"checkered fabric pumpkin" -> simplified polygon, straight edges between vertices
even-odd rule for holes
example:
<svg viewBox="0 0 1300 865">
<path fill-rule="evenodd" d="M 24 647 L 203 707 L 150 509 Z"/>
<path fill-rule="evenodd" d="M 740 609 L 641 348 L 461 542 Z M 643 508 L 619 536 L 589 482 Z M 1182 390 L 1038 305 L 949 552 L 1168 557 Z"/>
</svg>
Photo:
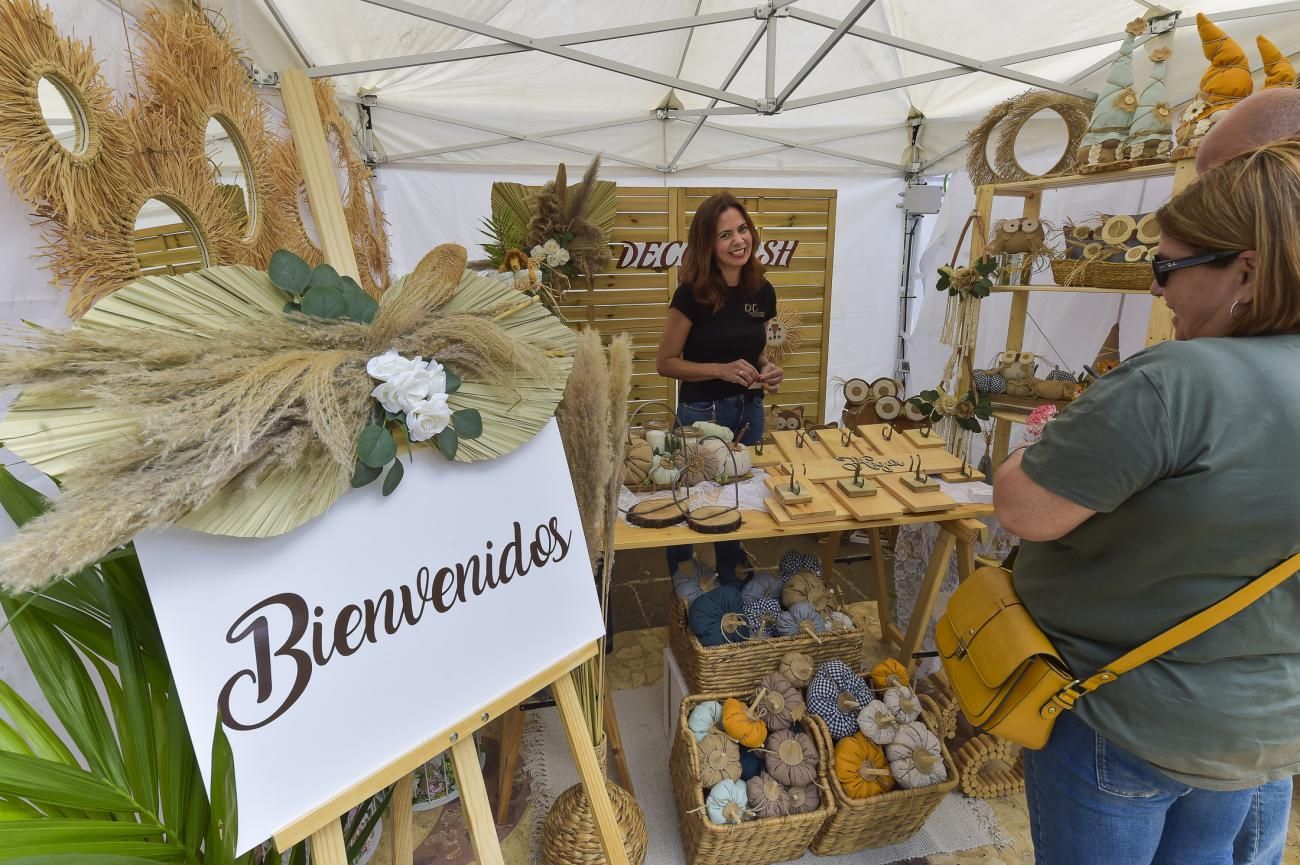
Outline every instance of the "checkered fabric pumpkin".
<svg viewBox="0 0 1300 865">
<path fill-rule="evenodd" d="M 775 598 L 765 597 L 758 597 L 743 601 L 743 614 L 752 639 L 760 639 L 775 636 L 775 620 L 782 612 L 781 606 Z"/>
<path fill-rule="evenodd" d="M 871 702 L 872 695 L 868 684 L 841 660 L 830 660 L 819 666 L 807 690 L 806 703 L 808 711 L 822 718 L 835 740 L 850 736 L 859 731 L 858 716 L 860 710 Z M 847 697 L 846 703 L 851 702 L 856 705 L 841 705 L 841 696 Z"/>
<path fill-rule="evenodd" d="M 1070 382 L 1075 381 L 1075 377 L 1067 370 L 1056 368 L 1048 373 L 1046 380 L 1053 381 L 1066 381 Z"/>
<path fill-rule="evenodd" d="M 783 554 L 778 563 L 778 572 L 782 582 L 788 581 L 794 574 L 805 571 L 809 571 L 820 577 L 822 573 L 822 565 L 819 558 L 810 554 L 794 550 L 790 550 Z"/>
<path fill-rule="evenodd" d="M 759 572 L 753 574 L 741 589 L 742 600 L 756 600 L 762 598 L 777 598 L 781 595 L 783 580 L 770 572 Z"/>
<path fill-rule="evenodd" d="M 1007 383 L 1005 377 L 998 373 L 976 370 L 973 375 L 973 381 L 978 392 L 992 394 L 1002 394 L 1006 393 Z"/>
</svg>

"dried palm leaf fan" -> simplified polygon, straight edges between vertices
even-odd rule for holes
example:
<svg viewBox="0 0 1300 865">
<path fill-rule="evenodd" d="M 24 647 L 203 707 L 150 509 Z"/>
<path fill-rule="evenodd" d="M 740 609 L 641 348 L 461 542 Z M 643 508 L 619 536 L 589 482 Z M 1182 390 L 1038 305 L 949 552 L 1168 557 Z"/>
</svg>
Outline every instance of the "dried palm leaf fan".
<svg viewBox="0 0 1300 865">
<path fill-rule="evenodd" d="M 127 184 L 130 170 L 126 160 L 131 148 L 124 118 L 88 44 L 59 36 L 49 10 L 33 0 L 11 0 L 0 5 L 0 92 L 6 94 L 0 108 L 0 152 L 7 181 L 33 210 L 60 226 L 77 223 L 86 231 L 102 230 L 116 224 L 120 215 L 118 197 Z M 44 116 L 40 96 L 42 82 L 54 89 L 67 105 L 75 135 L 69 146 L 60 143 Z"/>
<path fill-rule="evenodd" d="M 766 344 L 764 353 L 768 360 L 775 364 L 780 365 L 785 356 L 798 351 L 803 341 L 800 329 L 802 322 L 802 315 L 794 304 L 786 301 L 778 301 L 776 308 L 776 316 L 768 321 L 766 327 Z"/>
<path fill-rule="evenodd" d="M 0 426 L 0 440 L 29 463 L 61 480 L 64 493 L 51 512 L 30 522 L 0 550 L 4 589 L 23 590 L 79 570 L 143 530 L 175 524 L 216 534 L 262 537 L 284 533 L 319 515 L 349 487 L 360 432 L 371 413 L 373 382 L 365 371 L 368 359 L 388 349 L 437 358 L 458 372 L 464 383 L 448 400 L 454 409 L 475 407 L 482 414 L 483 437 L 463 440 L 454 458 L 470 462 L 509 453 L 530 439 L 552 418 L 572 362 L 576 337 L 539 304 L 492 279 L 464 273 L 465 253 L 459 246 L 441 246 L 426 255 L 414 272 L 387 291 L 370 324 L 284 313 L 287 294 L 274 286 L 266 273 L 242 266 L 212 268 L 178 276 L 146 277 L 103 299 L 69 330 L 31 330 L 0 352 L 0 379 L 23 389 Z"/>
</svg>

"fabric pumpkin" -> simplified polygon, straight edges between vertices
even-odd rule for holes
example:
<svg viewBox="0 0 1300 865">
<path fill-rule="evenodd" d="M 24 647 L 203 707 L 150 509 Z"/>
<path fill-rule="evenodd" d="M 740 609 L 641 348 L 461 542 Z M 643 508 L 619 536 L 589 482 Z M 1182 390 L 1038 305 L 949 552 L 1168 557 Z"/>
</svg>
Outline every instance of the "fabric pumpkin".
<svg viewBox="0 0 1300 865">
<path fill-rule="evenodd" d="M 782 594 L 782 582 L 777 576 L 766 572 L 754 573 L 741 589 L 742 600 L 765 598 L 779 599 Z"/>
<path fill-rule="evenodd" d="M 775 625 L 776 619 L 782 612 L 780 604 L 775 598 L 766 597 L 748 599 L 743 601 L 743 614 L 745 622 L 749 630 L 751 639 L 761 639 L 776 636 Z"/>
<path fill-rule="evenodd" d="M 801 652 L 791 651 L 782 656 L 778 668 L 778 672 L 795 687 L 804 688 L 810 683 L 815 671 L 815 663 L 809 655 Z"/>
<path fill-rule="evenodd" d="M 806 709 L 803 697 L 795 687 L 779 673 L 771 673 L 759 680 L 760 692 L 765 691 L 757 706 L 757 713 L 766 723 L 770 732 L 789 728 L 792 723 L 804 716 Z"/>
<path fill-rule="evenodd" d="M 795 733 L 790 730 L 782 730 L 771 734 L 767 740 L 765 758 L 766 771 L 779 782 L 788 786 L 804 786 L 816 782 L 818 759 L 816 748 L 810 736 L 805 733 Z"/>
<path fill-rule="evenodd" d="M 693 707 L 688 716 L 688 726 L 698 743 L 706 734 L 718 728 L 721 720 L 722 706 L 720 702 L 711 700 L 700 703 Z"/>
<path fill-rule="evenodd" d="M 888 792 L 894 788 L 895 782 L 884 753 L 880 747 L 870 741 L 860 732 L 840 740 L 835 744 L 834 765 L 835 775 L 846 795 L 853 799 L 865 799 Z"/>
<path fill-rule="evenodd" d="M 781 594 L 782 605 L 791 610 L 800 603 L 808 603 L 815 610 L 824 617 L 835 607 L 834 598 L 820 578 L 810 573 L 799 573 L 786 582 Z"/>
<path fill-rule="evenodd" d="M 758 750 L 740 747 L 741 781 L 748 781 L 758 776 L 765 768 L 765 762 L 763 756 Z"/>
<path fill-rule="evenodd" d="M 851 631 L 857 627 L 852 618 L 845 613 L 839 610 L 830 611 L 827 621 L 828 626 L 832 632 Z"/>
<path fill-rule="evenodd" d="M 734 440 L 734 433 L 730 428 L 714 423 L 707 421 L 699 421 L 692 424 L 693 428 L 699 431 L 700 437 L 713 436 L 721 439 L 725 442 L 730 442 Z"/>
<path fill-rule="evenodd" d="M 700 779 L 703 787 L 712 787 L 724 780 L 739 780 L 741 772 L 738 745 L 719 730 L 711 730 L 696 743 L 700 753 Z"/>
<path fill-rule="evenodd" d="M 879 745 L 885 745 L 892 742 L 900 726 L 900 721 L 882 700 L 872 700 L 858 715 L 859 730 L 872 742 Z"/>
<path fill-rule="evenodd" d="M 665 487 L 674 485 L 680 475 L 680 469 L 669 456 L 658 456 L 654 460 L 647 476 L 649 481 L 656 485 Z"/>
<path fill-rule="evenodd" d="M 940 783 L 948 778 L 939 739 L 920 722 L 914 721 L 901 727 L 892 742 L 884 748 L 891 771 L 901 788 L 912 789 Z"/>
<path fill-rule="evenodd" d="M 769 774 L 764 772 L 747 781 L 747 791 L 749 806 L 758 818 L 778 817 L 791 814 L 791 799 L 789 791 Z"/>
<path fill-rule="evenodd" d="M 755 748 L 762 747 L 767 738 L 768 733 L 766 725 L 745 703 L 733 698 L 729 698 L 723 703 L 722 716 L 722 727 L 726 734 L 747 748 Z"/>
<path fill-rule="evenodd" d="M 777 616 L 775 627 L 777 634 L 783 636 L 795 636 L 811 633 L 826 633 L 828 629 L 827 621 L 806 602 L 800 602 Z"/>
<path fill-rule="evenodd" d="M 790 550 L 783 554 L 778 563 L 778 574 L 784 583 L 800 572 L 809 572 L 818 577 L 822 576 L 822 565 L 820 559 L 810 554 L 794 550 Z"/>
<path fill-rule="evenodd" d="M 871 692 L 865 681 L 851 670 L 842 660 L 832 660 L 821 664 L 807 689 L 806 704 L 809 712 L 822 718 L 835 740 L 850 736 L 859 731 L 858 716 L 862 709 L 872 702 Z"/>
<path fill-rule="evenodd" d="M 903 686 L 897 686 L 886 689 L 882 701 L 901 723 L 907 723 L 915 721 L 919 718 L 921 711 L 921 705 L 916 695 L 910 688 Z"/>
<path fill-rule="evenodd" d="M 692 560 L 690 564 L 684 563 L 679 566 L 672 576 L 672 581 L 675 597 L 689 604 L 702 594 L 717 587 L 717 575 L 697 560 Z"/>
<path fill-rule="evenodd" d="M 873 667 L 870 674 L 871 684 L 877 690 L 882 691 L 887 688 L 897 685 L 910 686 L 910 678 L 906 668 L 901 662 L 893 658 L 888 658 Z M 890 681 L 894 678 L 898 681 Z"/>
<path fill-rule="evenodd" d="M 622 483 L 630 487 L 634 487 L 645 483 L 653 463 L 654 455 L 651 445 L 642 438 L 633 438 L 627 447 L 623 463 Z"/>
<path fill-rule="evenodd" d="M 724 479 L 739 478 L 749 473 L 752 469 L 752 454 L 748 447 L 733 443 L 728 446 L 729 454 L 725 454 L 723 470 Z"/>
<path fill-rule="evenodd" d="M 820 791 L 815 783 L 802 786 L 793 786 L 787 788 L 790 799 L 790 814 L 810 813 L 817 810 L 820 806 Z"/>
<path fill-rule="evenodd" d="M 714 646 L 743 641 L 749 637 L 749 630 L 744 621 L 742 604 L 739 591 L 729 586 L 721 586 L 696 597 L 691 603 L 688 614 L 688 625 L 703 646 Z"/>
<path fill-rule="evenodd" d="M 983 370 L 974 370 L 973 381 L 978 392 L 994 395 L 1005 394 L 1007 387 L 1007 380 L 1003 375 L 995 371 Z"/>
<path fill-rule="evenodd" d="M 751 817 L 748 813 L 748 796 L 745 782 L 737 780 L 725 780 L 715 785 L 712 785 L 706 800 L 706 810 L 708 818 L 714 823 L 719 825 L 738 824 Z"/>
</svg>

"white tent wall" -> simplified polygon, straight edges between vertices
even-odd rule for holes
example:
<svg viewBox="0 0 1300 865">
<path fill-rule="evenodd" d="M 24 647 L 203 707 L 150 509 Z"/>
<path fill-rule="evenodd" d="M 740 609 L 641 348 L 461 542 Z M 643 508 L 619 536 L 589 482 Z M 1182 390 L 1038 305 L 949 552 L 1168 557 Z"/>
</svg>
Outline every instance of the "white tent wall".
<svg viewBox="0 0 1300 865">
<path fill-rule="evenodd" d="M 838 418 L 840 404 L 834 385 L 835 378 L 865 377 L 869 379 L 892 374 L 897 338 L 897 315 L 902 238 L 902 211 L 896 207 L 904 184 L 900 178 L 855 174 L 755 174 L 691 172 L 670 177 L 671 186 L 816 188 L 837 190 L 837 205 L 829 351 L 826 371 L 830 382 L 825 403 L 828 420 Z M 481 218 L 490 212 L 490 187 L 498 179 L 537 185 L 554 177 L 554 171 L 508 168 L 487 171 L 384 166 L 377 172 L 379 197 L 388 217 L 395 274 L 408 272 L 425 252 L 437 243 L 456 242 L 466 246 L 472 259 L 481 256 Z M 613 170 L 602 171 L 602 177 L 626 186 L 662 186 L 664 175 Z M 563 158 L 573 179 L 585 166 L 584 158 Z"/>
</svg>

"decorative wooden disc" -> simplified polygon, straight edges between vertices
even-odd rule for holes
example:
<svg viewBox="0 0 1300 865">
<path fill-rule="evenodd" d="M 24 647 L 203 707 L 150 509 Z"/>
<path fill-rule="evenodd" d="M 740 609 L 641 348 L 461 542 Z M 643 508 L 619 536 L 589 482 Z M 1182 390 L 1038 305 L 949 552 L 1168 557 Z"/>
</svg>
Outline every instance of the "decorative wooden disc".
<svg viewBox="0 0 1300 865">
<path fill-rule="evenodd" d="M 1024 233 L 1032 233 L 1038 230 L 1040 224 L 1038 220 L 1033 218 L 1024 218 L 1020 220 L 1020 230 Z"/>
<path fill-rule="evenodd" d="M 893 378 L 880 378 L 872 382 L 870 386 L 870 391 L 873 396 L 878 399 L 885 396 L 896 396 L 898 392 L 898 383 Z"/>
<path fill-rule="evenodd" d="M 891 395 L 878 397 L 875 404 L 875 411 L 878 417 L 883 420 L 891 420 L 897 417 L 903 410 L 902 402 L 895 396 Z"/>
<path fill-rule="evenodd" d="M 1160 234 L 1159 224 L 1155 213 L 1148 213 L 1139 220 L 1136 225 L 1136 232 L 1137 238 L 1142 244 L 1152 245 L 1159 242 Z"/>
<path fill-rule="evenodd" d="M 1136 228 L 1136 221 L 1129 215 L 1117 215 L 1111 217 L 1103 224 L 1100 234 L 1101 239 L 1106 243 L 1117 246 L 1124 245 L 1133 234 Z"/>
<path fill-rule="evenodd" d="M 1148 248 L 1147 252 L 1145 256 L 1146 261 L 1150 262 L 1154 260 L 1157 254 L 1157 247 L 1153 246 Z"/>
<path fill-rule="evenodd" d="M 1088 241 L 1093 239 L 1093 227 L 1086 225 L 1074 225 L 1070 231 L 1070 236 L 1077 240 L 1084 241 Z"/>
<path fill-rule="evenodd" d="M 852 378 L 847 381 L 844 386 L 844 394 L 847 406 L 856 406 L 866 402 L 871 397 L 871 390 L 869 385 L 864 379 L 858 378 Z"/>
<path fill-rule="evenodd" d="M 1100 243 L 1092 242 L 1084 246 L 1082 252 L 1083 258 L 1091 260 L 1097 258 L 1100 254 L 1102 250 L 1102 246 Z"/>
<path fill-rule="evenodd" d="M 626 516 L 629 523 L 638 527 L 655 529 L 667 527 L 678 524 L 685 520 L 686 516 L 671 497 L 657 497 L 641 501 L 629 508 Z"/>
<path fill-rule="evenodd" d="M 696 531 L 703 533 L 721 534 L 737 530 L 741 524 L 741 512 L 735 508 L 715 505 L 711 505 L 692 509 L 685 518 L 689 526 Z"/>
<path fill-rule="evenodd" d="M 919 423 L 926 420 L 927 416 L 920 407 L 908 401 L 903 404 L 902 409 L 902 413 L 907 420 Z"/>
<path fill-rule="evenodd" d="M 1142 245 L 1134 245 L 1125 250 L 1124 257 L 1125 262 L 1134 263 L 1144 261 L 1148 252 L 1147 247 Z"/>
<path fill-rule="evenodd" d="M 1014 234 L 1020 230 L 1020 221 L 1015 219 L 1007 219 L 999 223 L 999 229 L 1006 234 Z"/>
</svg>

